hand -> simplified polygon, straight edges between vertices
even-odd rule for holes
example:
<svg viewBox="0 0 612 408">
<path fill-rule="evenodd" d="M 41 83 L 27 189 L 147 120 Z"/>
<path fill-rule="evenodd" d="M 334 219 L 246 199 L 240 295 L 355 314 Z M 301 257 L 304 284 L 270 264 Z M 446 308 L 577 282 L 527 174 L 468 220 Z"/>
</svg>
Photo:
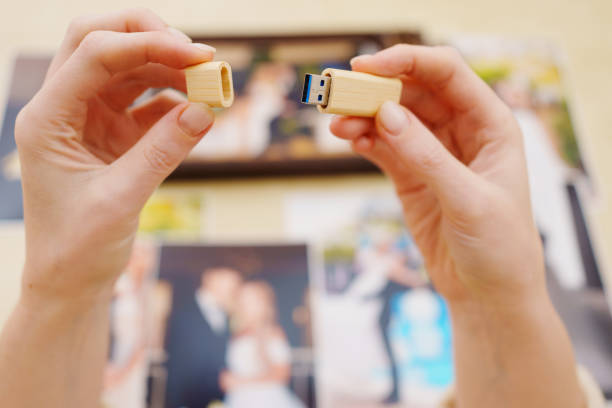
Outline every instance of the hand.
<svg viewBox="0 0 612 408">
<path fill-rule="evenodd" d="M 65 40 L 52 63 L 42 88 L 18 115 L 15 132 L 22 168 L 27 253 L 23 279 L 24 295 L 35 294 L 64 299 L 96 299 L 100 294 L 110 298 L 112 284 L 128 261 L 141 208 L 157 186 L 175 168 L 212 125 L 213 113 L 206 105 L 187 103 L 180 94 L 165 91 L 138 106 L 131 106 L 134 100 L 149 87 L 171 87 L 185 92 L 184 67 L 213 59 L 214 48 L 193 43 L 187 36 L 167 26 L 160 18 L 147 10 L 129 10 L 123 12 L 75 20 L 68 30 Z"/>
<path fill-rule="evenodd" d="M 226 393 L 237 387 L 242 383 L 240 378 L 229 371 L 225 370 L 220 374 L 219 381 L 220 386 L 222 390 Z"/>
<path fill-rule="evenodd" d="M 484 82 L 477 77 L 455 50 L 448 48 L 399 45 L 370 56 L 359 56 L 351 62 L 354 70 L 401 78 L 403 82 L 401 106 L 389 101 L 383 104 L 374 121 L 360 118 L 336 118 L 331 125 L 332 131 L 340 137 L 351 140 L 354 150 L 374 162 L 392 179 L 403 206 L 405 220 L 425 260 L 425 266 L 436 288 L 447 300 L 452 321 L 456 387 L 456 405 L 475 408 L 496 406 L 513 407 L 573 407 L 584 406 L 576 375 L 571 343 L 546 291 L 542 245 L 532 217 L 521 132 L 510 111 Z"/>
<path fill-rule="evenodd" d="M 531 212 L 521 132 L 511 112 L 486 84 L 477 77 L 453 48 L 398 45 L 375 54 L 357 57 L 351 62 L 354 70 L 392 77 L 400 77 L 404 83 L 400 106 L 388 101 L 382 106 L 375 119 L 340 117 L 334 119 L 330 129 L 338 136 L 351 141 L 354 150 L 379 166 L 393 181 L 403 206 L 406 223 L 425 259 L 426 268 L 437 290 L 449 301 L 482 300 L 496 304 L 515 301 L 516 297 L 544 291 L 544 265 L 541 245 Z"/>
</svg>

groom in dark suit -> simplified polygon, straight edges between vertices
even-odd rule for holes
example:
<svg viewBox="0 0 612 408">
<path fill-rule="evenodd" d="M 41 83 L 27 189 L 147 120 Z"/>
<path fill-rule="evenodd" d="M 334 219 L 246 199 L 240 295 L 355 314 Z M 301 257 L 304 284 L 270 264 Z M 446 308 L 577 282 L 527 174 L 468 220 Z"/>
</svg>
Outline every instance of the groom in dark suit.
<svg viewBox="0 0 612 408">
<path fill-rule="evenodd" d="M 235 270 L 228 268 L 211 268 L 202 273 L 201 285 L 192 296 L 182 299 L 173 296 L 173 306 L 169 320 L 166 341 L 166 348 L 169 356 L 167 364 L 168 378 L 165 407 L 170 408 L 204 408 L 211 402 L 223 399 L 223 393 L 219 385 L 219 377 L 225 366 L 226 351 L 230 335 L 228 321 L 228 316 L 242 281 L 241 275 Z"/>
</svg>

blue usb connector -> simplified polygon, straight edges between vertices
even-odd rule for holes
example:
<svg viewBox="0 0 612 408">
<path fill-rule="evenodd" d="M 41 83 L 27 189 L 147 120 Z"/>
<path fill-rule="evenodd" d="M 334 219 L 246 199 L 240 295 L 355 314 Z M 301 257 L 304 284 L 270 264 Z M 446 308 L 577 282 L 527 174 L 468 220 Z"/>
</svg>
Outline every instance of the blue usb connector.
<svg viewBox="0 0 612 408">
<path fill-rule="evenodd" d="M 325 106 L 328 102 L 329 92 L 331 84 L 331 78 L 328 76 L 315 75 L 311 74 L 305 74 L 304 85 L 301 102 L 308 104 L 313 104 Z"/>
</svg>

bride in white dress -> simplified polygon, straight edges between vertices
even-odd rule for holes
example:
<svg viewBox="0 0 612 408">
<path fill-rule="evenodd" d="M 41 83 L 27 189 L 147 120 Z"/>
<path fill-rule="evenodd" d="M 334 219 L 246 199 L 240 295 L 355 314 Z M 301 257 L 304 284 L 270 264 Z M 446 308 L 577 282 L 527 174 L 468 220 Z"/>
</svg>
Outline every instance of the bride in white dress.
<svg viewBox="0 0 612 408">
<path fill-rule="evenodd" d="M 275 295 L 272 289 L 266 282 L 246 282 L 241 289 L 234 312 L 235 330 L 227 350 L 227 362 L 228 370 L 222 373 L 220 383 L 226 394 L 224 407 L 231 408 L 264 408 L 303 408 L 304 404 L 287 388 L 291 372 L 291 351 L 284 332 L 276 321 Z"/>
</svg>

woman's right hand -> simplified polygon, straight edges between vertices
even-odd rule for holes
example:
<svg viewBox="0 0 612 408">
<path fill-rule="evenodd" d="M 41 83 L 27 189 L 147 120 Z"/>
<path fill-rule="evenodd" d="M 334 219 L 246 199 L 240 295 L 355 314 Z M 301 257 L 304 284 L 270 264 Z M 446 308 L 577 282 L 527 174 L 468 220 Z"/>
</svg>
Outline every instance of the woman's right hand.
<svg viewBox="0 0 612 408">
<path fill-rule="evenodd" d="M 78 18 L 72 23 L 62 45 L 53 60 L 42 88 L 23 109 L 17 118 L 15 136 L 21 161 L 27 250 L 22 300 L 55 299 L 63 304 L 78 299 L 90 303 L 102 299 L 107 303 L 114 282 L 127 263 L 142 207 L 154 190 L 179 164 L 213 124 L 214 114 L 207 105 L 187 102 L 178 92 L 163 92 L 137 106 L 132 102 L 149 87 L 169 87 L 186 92 L 184 68 L 214 58 L 214 48 L 201 44 L 193 44 L 187 35 L 167 26 L 157 15 L 147 10 L 138 9 Z"/>
<path fill-rule="evenodd" d="M 501 306 L 506 302 L 511 304 L 521 297 L 542 294 L 545 286 L 542 247 L 532 217 L 521 132 L 511 112 L 486 84 L 478 78 L 453 48 L 398 45 L 373 55 L 360 56 L 352 60 L 353 70 L 385 76 L 400 77 L 403 81 L 401 105 L 386 101 L 374 119 L 339 117 L 332 122 L 331 129 L 337 136 L 351 140 L 354 150 L 375 163 L 393 180 L 404 209 L 405 220 L 425 259 L 426 268 L 438 291 L 449 301 L 482 300 Z"/>
<path fill-rule="evenodd" d="M 214 48 L 192 42 L 187 36 L 170 27 L 151 11 L 137 9 L 79 18 L 72 23 L 62 44 L 50 67 L 43 86 L 19 114 L 15 126 L 15 135 L 21 163 L 26 239 L 26 256 L 21 297 L 0 338 L 0 398 L 6 407 L 98 407 L 103 368 L 108 356 L 108 318 L 113 286 L 129 258 L 141 208 L 155 189 L 179 164 L 212 125 L 215 116 L 207 105 L 187 102 L 180 94 L 164 92 L 134 107 L 133 102 L 146 88 L 169 87 L 185 91 L 184 68 L 213 59 Z"/>
</svg>

